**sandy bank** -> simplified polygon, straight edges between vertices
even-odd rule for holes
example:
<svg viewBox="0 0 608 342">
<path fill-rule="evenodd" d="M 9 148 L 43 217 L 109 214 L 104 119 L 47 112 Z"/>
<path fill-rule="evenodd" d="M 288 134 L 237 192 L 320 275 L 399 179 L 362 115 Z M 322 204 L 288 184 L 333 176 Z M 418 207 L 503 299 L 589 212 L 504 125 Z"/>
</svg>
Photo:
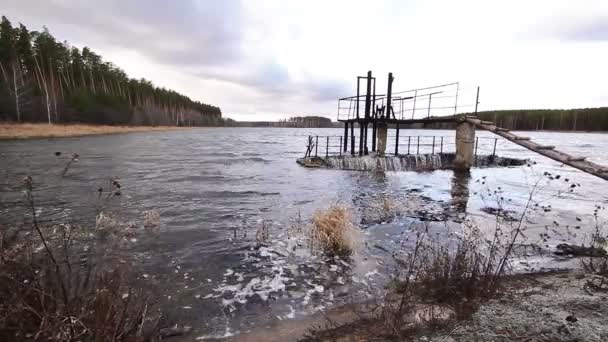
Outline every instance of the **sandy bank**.
<svg viewBox="0 0 608 342">
<path fill-rule="evenodd" d="M 161 131 L 181 129 L 187 129 L 190 127 L 156 126 L 119 126 L 99 125 L 77 124 L 46 124 L 38 123 L 34 124 L 26 123 L 22 124 L 10 123 L 0 123 L 0 140 L 13 139 L 43 138 L 60 137 L 67 137 L 91 135 L 124 133 L 152 131 Z"/>
</svg>

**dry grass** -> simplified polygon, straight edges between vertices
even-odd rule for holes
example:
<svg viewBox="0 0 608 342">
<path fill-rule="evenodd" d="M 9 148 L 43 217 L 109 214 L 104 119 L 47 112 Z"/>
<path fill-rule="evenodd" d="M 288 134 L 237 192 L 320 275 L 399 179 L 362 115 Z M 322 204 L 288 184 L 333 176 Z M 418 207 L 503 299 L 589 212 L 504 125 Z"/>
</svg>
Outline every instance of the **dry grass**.
<svg viewBox="0 0 608 342">
<path fill-rule="evenodd" d="M 38 138 L 61 137 L 108 134 L 153 131 L 161 131 L 181 129 L 185 129 L 189 127 L 160 126 L 118 126 L 100 125 L 78 124 L 61 124 L 25 123 L 21 124 L 11 123 L 0 123 L 0 139 L 19 139 Z"/>
<path fill-rule="evenodd" d="M 586 282 L 587 288 L 597 291 L 608 291 L 608 252 L 608 230 L 606 229 L 605 222 L 599 222 L 598 212 L 605 209 L 604 207 L 597 205 L 594 212 L 595 224 L 595 228 L 591 236 L 590 246 L 591 252 L 588 256 L 582 257 L 580 260 L 584 270 L 588 273 L 596 275 Z"/>
<path fill-rule="evenodd" d="M 356 240 L 357 232 L 353 225 L 351 212 L 347 207 L 339 205 L 334 205 L 324 210 L 318 210 L 314 215 L 312 221 L 312 226 L 310 231 L 312 243 L 319 243 L 321 247 L 327 254 L 332 255 L 346 256 L 352 254 L 356 246 Z"/>
<path fill-rule="evenodd" d="M 270 235 L 269 224 L 264 220 L 262 220 L 258 225 L 256 230 L 256 234 L 255 236 L 257 245 L 259 246 L 263 245 L 267 245 L 270 239 Z"/>
<path fill-rule="evenodd" d="M 97 215 L 95 229 L 68 224 L 41 223 L 37 214 L 31 176 L 24 179 L 26 202 L 31 215 L 31 226 L 0 227 L 0 341 L 158 341 L 160 312 L 154 289 L 154 284 L 142 282 L 133 266 L 136 261 L 124 243 L 131 234 L 122 223 L 103 213 Z"/>
</svg>

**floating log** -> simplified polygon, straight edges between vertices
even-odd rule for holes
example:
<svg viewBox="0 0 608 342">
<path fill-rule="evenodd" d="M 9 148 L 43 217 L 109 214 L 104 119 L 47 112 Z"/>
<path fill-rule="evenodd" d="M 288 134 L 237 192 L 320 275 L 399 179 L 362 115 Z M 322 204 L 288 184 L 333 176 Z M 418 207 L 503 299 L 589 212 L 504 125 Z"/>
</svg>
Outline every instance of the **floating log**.
<svg viewBox="0 0 608 342">
<path fill-rule="evenodd" d="M 513 139 L 518 140 L 531 140 L 531 138 L 530 137 L 520 136 L 515 136 L 515 138 Z"/>
</svg>

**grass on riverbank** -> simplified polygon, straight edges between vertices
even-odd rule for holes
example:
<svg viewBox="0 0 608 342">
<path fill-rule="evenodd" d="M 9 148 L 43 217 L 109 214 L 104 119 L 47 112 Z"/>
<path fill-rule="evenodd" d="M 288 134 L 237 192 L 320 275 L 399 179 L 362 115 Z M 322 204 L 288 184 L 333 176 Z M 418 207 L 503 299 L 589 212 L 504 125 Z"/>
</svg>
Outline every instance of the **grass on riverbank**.
<svg viewBox="0 0 608 342">
<path fill-rule="evenodd" d="M 101 125 L 79 124 L 54 124 L 30 123 L 16 124 L 18 123 L 0 123 L 0 140 L 13 139 L 45 138 L 58 137 L 67 137 L 93 135 L 138 132 L 175 130 L 178 129 L 184 129 L 187 127 L 163 126 L 117 126 Z"/>
</svg>

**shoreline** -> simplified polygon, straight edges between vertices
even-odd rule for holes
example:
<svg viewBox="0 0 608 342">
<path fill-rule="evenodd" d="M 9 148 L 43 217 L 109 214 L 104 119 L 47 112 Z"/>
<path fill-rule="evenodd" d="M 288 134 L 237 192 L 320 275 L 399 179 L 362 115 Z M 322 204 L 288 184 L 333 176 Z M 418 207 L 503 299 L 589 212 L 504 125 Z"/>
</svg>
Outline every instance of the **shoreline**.
<svg viewBox="0 0 608 342">
<path fill-rule="evenodd" d="M 86 124 L 57 124 L 35 123 L 0 123 L 0 140 L 19 140 L 43 138 L 77 137 L 81 136 L 98 135 L 117 134 L 139 132 L 162 131 L 189 129 L 193 127 L 163 126 L 119 126 Z"/>
<path fill-rule="evenodd" d="M 608 307 L 603 303 L 608 297 L 608 293 L 602 290 L 594 291 L 589 288 L 588 283 L 602 277 L 580 270 L 565 270 L 520 274 L 505 277 L 506 290 L 504 295 L 484 302 L 468 320 L 449 320 L 440 326 L 421 326 L 409 337 L 413 340 L 434 342 L 495 341 L 511 341 L 523 336 L 529 341 L 553 341 L 566 342 L 578 337 L 582 341 L 596 341 L 585 337 L 590 336 L 602 338 L 608 336 L 607 319 Z M 373 315 L 361 315 L 361 310 L 365 303 L 349 303 L 324 312 L 293 320 L 278 321 L 268 326 L 232 337 L 232 341 L 245 342 L 264 340 L 269 342 L 290 341 L 341 341 L 364 340 L 391 341 L 383 332 L 386 327 Z"/>
</svg>

